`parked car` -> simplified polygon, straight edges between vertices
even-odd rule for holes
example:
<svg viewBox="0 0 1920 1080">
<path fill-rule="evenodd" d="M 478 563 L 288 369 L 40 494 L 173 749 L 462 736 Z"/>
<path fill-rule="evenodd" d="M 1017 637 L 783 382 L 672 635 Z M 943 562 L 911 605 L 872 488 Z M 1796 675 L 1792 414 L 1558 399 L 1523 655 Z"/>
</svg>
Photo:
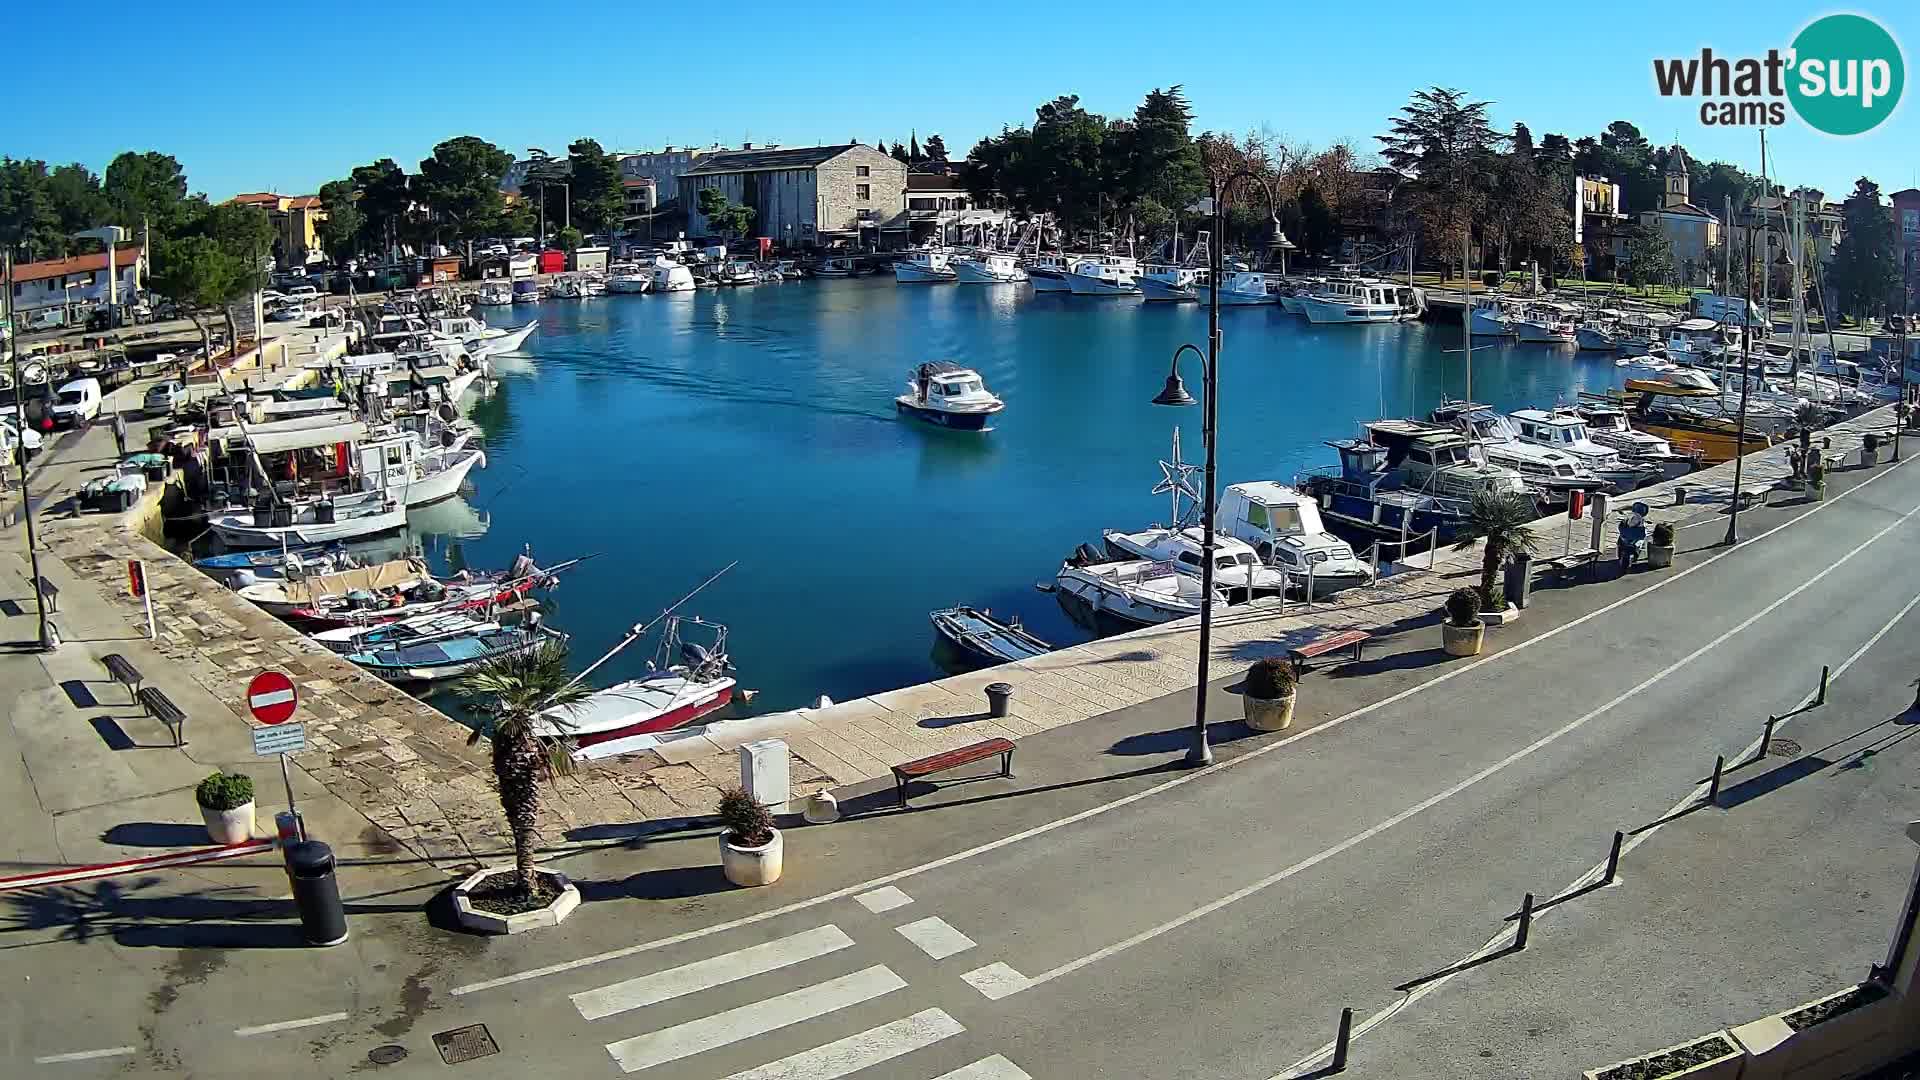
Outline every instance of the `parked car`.
<svg viewBox="0 0 1920 1080">
<path fill-rule="evenodd" d="M 186 402 L 186 391 L 184 386 L 178 379 L 165 379 L 149 387 L 143 397 L 143 407 L 146 412 L 153 414 L 170 415 Z"/>
<path fill-rule="evenodd" d="M 59 388 L 51 409 L 52 416 L 56 424 L 71 426 L 92 422 L 99 415 L 103 395 L 100 380 L 90 377 L 70 381 Z"/>
<path fill-rule="evenodd" d="M 43 441 L 41 434 L 29 426 L 22 432 L 15 417 L 0 418 L 0 453 L 6 461 L 12 461 L 15 446 L 23 446 L 26 460 L 30 460 L 42 449 Z"/>
<path fill-rule="evenodd" d="M 286 297 L 293 301 L 300 301 L 317 297 L 319 293 L 319 288 L 312 284 L 302 284 L 293 286 L 286 290 Z"/>
</svg>

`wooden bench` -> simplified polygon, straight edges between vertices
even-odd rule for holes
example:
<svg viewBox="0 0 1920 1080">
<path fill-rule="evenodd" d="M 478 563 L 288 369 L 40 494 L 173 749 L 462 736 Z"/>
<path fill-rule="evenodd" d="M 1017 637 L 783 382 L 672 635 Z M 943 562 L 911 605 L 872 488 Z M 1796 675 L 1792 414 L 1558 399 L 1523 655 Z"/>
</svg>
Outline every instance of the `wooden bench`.
<svg viewBox="0 0 1920 1080">
<path fill-rule="evenodd" d="M 1288 655 L 1298 673 L 1305 674 L 1309 669 L 1306 661 L 1350 647 L 1353 653 L 1353 661 L 1361 660 L 1364 645 L 1371 637 L 1369 632 L 1358 630 L 1347 630 L 1322 636 L 1288 650 Z"/>
<path fill-rule="evenodd" d="M 144 681 L 143 674 L 121 654 L 115 653 L 102 657 L 101 661 L 111 680 L 125 687 L 129 694 L 131 703 L 139 703 L 138 694 Z"/>
<path fill-rule="evenodd" d="M 923 778 L 997 755 L 1002 756 L 1001 776 L 1011 777 L 1011 759 L 1016 745 L 1011 740 L 996 737 L 969 745 L 893 766 L 892 772 L 896 781 L 898 803 L 902 808 L 907 805 L 906 785 L 910 779 Z"/>
<path fill-rule="evenodd" d="M 173 736 L 175 747 L 185 746 L 184 728 L 187 718 L 185 713 L 158 688 L 144 687 L 137 692 L 136 698 L 146 715 L 159 720 L 168 727 Z"/>
</svg>

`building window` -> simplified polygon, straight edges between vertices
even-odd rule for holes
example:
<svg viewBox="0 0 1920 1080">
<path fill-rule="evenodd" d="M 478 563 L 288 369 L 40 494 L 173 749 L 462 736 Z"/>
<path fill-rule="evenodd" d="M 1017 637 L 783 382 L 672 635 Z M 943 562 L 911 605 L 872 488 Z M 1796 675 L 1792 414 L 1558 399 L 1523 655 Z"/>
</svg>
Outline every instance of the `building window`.
<svg viewBox="0 0 1920 1080">
<path fill-rule="evenodd" d="M 861 200 L 867 200 L 871 198 L 870 185 L 866 184 L 860 184 L 856 186 L 856 197 Z"/>
<path fill-rule="evenodd" d="M 869 166 L 862 165 L 856 167 L 856 175 L 863 178 L 868 177 L 872 174 Z"/>
</svg>

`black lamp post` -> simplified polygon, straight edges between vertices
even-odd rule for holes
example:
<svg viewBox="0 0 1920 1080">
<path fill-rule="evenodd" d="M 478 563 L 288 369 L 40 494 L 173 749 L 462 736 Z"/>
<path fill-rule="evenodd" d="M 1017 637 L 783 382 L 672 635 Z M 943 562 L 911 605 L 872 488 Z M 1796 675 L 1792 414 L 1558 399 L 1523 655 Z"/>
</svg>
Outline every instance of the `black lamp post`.
<svg viewBox="0 0 1920 1080">
<path fill-rule="evenodd" d="M 1272 214 L 1271 243 L 1285 243 L 1271 188 L 1261 175 L 1244 168 L 1223 182 L 1217 177 L 1209 176 L 1215 241 L 1209 253 L 1208 347 L 1204 353 L 1192 343 L 1182 344 L 1173 355 L 1170 372 L 1161 393 L 1152 400 L 1157 405 L 1182 407 L 1196 404 L 1180 378 L 1178 366 L 1181 355 L 1190 350 L 1203 358 L 1203 409 L 1204 483 L 1201 500 L 1202 522 L 1201 601 L 1198 674 L 1193 740 L 1184 761 L 1195 768 L 1212 764 L 1213 757 L 1208 738 L 1206 718 L 1212 621 L 1215 547 L 1214 513 L 1217 459 L 1218 367 L 1221 338 L 1219 327 L 1219 291 L 1224 279 L 1223 258 L 1225 214 L 1221 192 L 1244 178 L 1259 181 Z"/>
<path fill-rule="evenodd" d="M 1735 468 L 1733 491 L 1729 506 L 1729 525 L 1723 542 L 1730 547 L 1738 542 L 1737 524 L 1742 498 L 1741 489 L 1747 430 L 1749 391 L 1753 376 L 1750 366 L 1750 345 L 1753 329 L 1754 297 L 1753 278 L 1754 270 L 1752 225 L 1747 226 L 1747 274 L 1745 331 L 1741 337 L 1741 362 L 1742 380 L 1739 404 L 1734 460 Z M 1794 346 L 1797 357 L 1798 344 L 1796 340 Z"/>
<path fill-rule="evenodd" d="M 1909 277 L 1912 249 L 1903 247 L 1902 254 L 1902 280 L 1899 292 L 1899 309 L 1893 342 L 1893 348 L 1898 370 L 1899 397 L 1896 403 L 1892 461 L 1898 463 L 1901 459 L 1901 443 L 1907 407 L 1907 390 L 1906 371 L 1908 359 L 1907 352 Z"/>
</svg>

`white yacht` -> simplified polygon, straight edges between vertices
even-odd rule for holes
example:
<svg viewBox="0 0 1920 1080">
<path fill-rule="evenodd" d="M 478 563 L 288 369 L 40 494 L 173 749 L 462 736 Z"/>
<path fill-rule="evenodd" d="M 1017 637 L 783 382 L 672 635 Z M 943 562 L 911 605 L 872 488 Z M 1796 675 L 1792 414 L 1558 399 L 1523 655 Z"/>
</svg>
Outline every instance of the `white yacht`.
<svg viewBox="0 0 1920 1080">
<path fill-rule="evenodd" d="M 999 284 L 1027 282 L 1028 274 L 1013 254 L 999 252 L 985 252 L 953 259 L 951 263 L 958 283 Z"/>
<path fill-rule="evenodd" d="M 1510 337 L 1514 335 L 1513 313 L 1505 299 L 1494 295 L 1483 295 L 1472 298 L 1469 309 L 1472 322 L 1471 333 L 1476 336 Z"/>
<path fill-rule="evenodd" d="M 645 268 L 633 263 L 620 263 L 609 268 L 609 275 L 606 288 L 609 293 L 626 294 L 638 294 L 647 292 L 653 285 L 653 277 Z"/>
<path fill-rule="evenodd" d="M 939 248 L 910 252 L 907 257 L 894 263 L 896 282 L 901 284 L 954 282 L 957 278 L 957 273 L 951 264 L 949 253 Z"/>
<path fill-rule="evenodd" d="M 1136 280 L 1139 269 L 1138 263 L 1131 257 L 1099 255 L 1085 257 L 1073 264 L 1066 276 L 1069 289 L 1076 295 L 1091 296 L 1116 296 L 1139 295 L 1141 290 Z"/>
<path fill-rule="evenodd" d="M 1424 296 L 1418 289 L 1378 279 L 1344 279 L 1328 281 L 1325 286 L 1302 299 L 1303 312 L 1314 324 L 1381 323 L 1407 321 L 1418 318 L 1425 307 Z"/>
<path fill-rule="evenodd" d="M 1325 531 L 1317 501 L 1289 486 L 1268 480 L 1231 485 L 1225 490 L 1216 511 L 1216 524 L 1221 530 L 1251 546 L 1262 563 L 1286 575 L 1294 586 L 1304 590 L 1310 579 L 1315 600 L 1346 589 L 1371 583 L 1374 568 L 1357 557 L 1348 542 Z"/>
<path fill-rule="evenodd" d="M 1523 409 L 1509 415 L 1518 437 L 1523 442 L 1564 452 L 1593 472 L 1613 493 L 1626 493 L 1661 478 L 1661 469 L 1636 461 L 1625 461 L 1616 449 L 1600 444 L 1589 437 L 1586 421 L 1575 413 L 1559 410 Z"/>
<path fill-rule="evenodd" d="M 1144 300 L 1150 302 L 1189 302 L 1199 300 L 1199 290 L 1209 274 L 1205 269 L 1162 265 L 1145 266 L 1136 281 Z"/>
<path fill-rule="evenodd" d="M 514 301 L 511 285 L 501 281 L 493 281 L 483 284 L 475 297 L 475 303 L 482 306 L 510 306 Z"/>
<path fill-rule="evenodd" d="M 1667 359 L 1676 362 L 1703 362 L 1716 361 L 1731 350 L 1738 352 L 1738 330 L 1704 318 L 1686 319 L 1670 328 L 1666 343 Z"/>
<path fill-rule="evenodd" d="M 1155 625 L 1201 613 L 1203 593 L 1198 579 L 1182 572 L 1172 563 L 1139 560 L 1100 562 L 1097 552 L 1083 550 L 1063 564 L 1055 579 L 1055 593 L 1063 603 L 1076 609 L 1091 622 L 1104 615 L 1133 626 Z M 1217 588 L 1211 602 L 1219 614 L 1227 604 Z"/>
<path fill-rule="evenodd" d="M 901 414 L 942 427 L 971 431 L 984 431 L 990 418 L 1004 409 L 1004 402 L 985 388 L 983 378 L 975 371 L 942 360 L 918 364 L 909 379 L 906 392 L 895 398 L 896 408 Z"/>
<path fill-rule="evenodd" d="M 1519 342 L 1528 343 L 1568 344 L 1575 342 L 1575 327 L 1568 308 L 1559 304 L 1541 302 L 1526 305 L 1512 322 Z"/>
<path fill-rule="evenodd" d="M 1609 447 L 1620 453 L 1624 461 L 1641 463 L 1658 470 L 1663 479 L 1673 479 L 1693 471 L 1699 467 L 1701 456 L 1697 450 L 1685 455 L 1676 453 L 1668 439 L 1632 428 L 1623 409 L 1614 406 L 1596 403 L 1578 406 L 1575 413 L 1587 423 L 1589 437 L 1601 445 Z"/>
<path fill-rule="evenodd" d="M 650 282 L 649 291 L 656 293 L 669 293 L 694 291 L 696 284 L 692 271 L 686 266 L 660 256 L 655 261 L 650 271 Z"/>
<path fill-rule="evenodd" d="M 1239 271 L 1226 274 L 1224 282 L 1218 291 L 1219 303 L 1223 306 L 1236 306 L 1272 303 L 1265 274 L 1253 271 Z M 1195 288 L 1197 299 L 1202 303 L 1210 303 L 1214 289 L 1208 283 L 1196 283 Z"/>
<path fill-rule="evenodd" d="M 1107 553 L 1116 560 L 1144 560 L 1173 564 L 1181 573 L 1199 577 L 1203 569 L 1202 548 L 1203 530 L 1195 525 L 1177 528 L 1156 525 L 1131 534 L 1109 529 L 1101 534 Z M 1288 584 L 1287 575 L 1264 564 L 1250 545 L 1218 530 L 1215 535 L 1214 579 L 1215 587 L 1233 603 L 1260 597 L 1281 595 Z"/>
<path fill-rule="evenodd" d="M 1508 468 L 1518 472 L 1538 501 L 1547 506 L 1564 506 L 1573 490 L 1598 491 L 1604 486 L 1598 477 L 1570 453 L 1521 441 L 1512 420 L 1484 404 L 1460 401 L 1446 401 L 1431 411 L 1430 418 L 1433 422 L 1450 426 L 1473 442 L 1489 464 Z"/>
</svg>

